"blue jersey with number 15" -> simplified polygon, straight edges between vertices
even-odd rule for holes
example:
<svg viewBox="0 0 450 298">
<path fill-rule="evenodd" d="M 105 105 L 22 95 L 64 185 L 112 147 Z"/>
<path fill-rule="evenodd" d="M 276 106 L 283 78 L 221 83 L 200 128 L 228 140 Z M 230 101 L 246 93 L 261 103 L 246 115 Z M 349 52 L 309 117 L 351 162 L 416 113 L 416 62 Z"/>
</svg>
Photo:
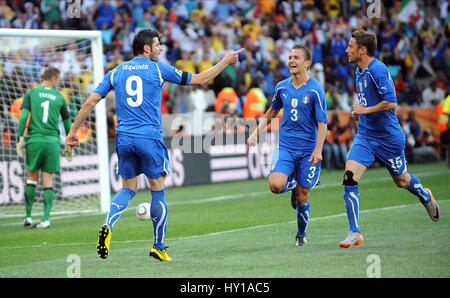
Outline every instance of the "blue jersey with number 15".
<svg viewBox="0 0 450 298">
<path fill-rule="evenodd" d="M 356 87 L 359 103 L 364 107 L 374 106 L 382 101 L 386 101 L 392 103 L 397 103 L 395 88 L 388 69 L 380 60 L 374 58 L 365 70 L 361 73 L 358 67 L 356 70 Z M 358 128 L 358 133 L 369 139 L 380 139 L 389 140 L 403 137 L 403 132 L 395 114 L 395 109 L 388 110 L 390 111 L 369 114 L 365 115 L 359 115 Z"/>
<path fill-rule="evenodd" d="M 94 92 L 99 94 L 104 98 L 112 88 L 115 92 L 117 120 L 118 118 L 117 132 L 122 134 L 144 138 L 153 139 L 162 139 L 161 110 L 162 85 L 166 81 L 182 85 L 188 84 L 192 78 L 192 73 L 183 72 L 169 65 L 153 61 L 145 57 L 138 56 L 109 71 Z"/>
</svg>

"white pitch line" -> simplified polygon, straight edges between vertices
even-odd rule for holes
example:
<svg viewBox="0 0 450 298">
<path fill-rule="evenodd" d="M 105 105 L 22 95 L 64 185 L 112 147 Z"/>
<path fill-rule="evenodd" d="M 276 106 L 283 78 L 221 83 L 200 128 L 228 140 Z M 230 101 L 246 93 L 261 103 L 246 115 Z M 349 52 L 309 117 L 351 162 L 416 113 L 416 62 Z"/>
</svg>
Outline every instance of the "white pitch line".
<svg viewBox="0 0 450 298">
<path fill-rule="evenodd" d="M 245 199 L 254 198 L 263 195 L 273 195 L 268 191 L 262 191 L 260 192 L 240 193 L 236 194 L 219 196 L 203 199 L 188 200 L 182 201 L 167 202 L 168 206 L 189 205 L 208 203 L 224 201 L 232 200 L 237 199 Z M 63 214 L 59 216 L 55 214 L 56 215 L 52 217 L 52 221 L 55 220 L 72 218 L 82 216 L 99 214 L 98 212 L 86 211 L 85 210 L 84 214 L 77 213 L 71 214 Z M 449 173 L 449 170 L 439 170 L 441 171 L 430 172 L 416 173 L 417 176 L 423 177 L 434 176 L 445 173 Z M 364 182 L 364 185 L 386 181 L 391 181 L 392 179 L 389 175 L 384 177 L 374 178 Z M 342 182 L 336 182 L 334 183 L 328 183 L 322 184 L 315 189 L 321 189 L 333 187 L 342 186 Z M 0 226 L 11 226 L 22 225 L 22 222 L 14 222 L 12 223 L 8 223 L 0 224 Z M 134 212 L 134 208 L 129 208 L 123 212 L 127 213 L 131 211 Z M 13 216 L 15 217 L 21 217 L 22 214 L 18 215 Z"/>
<path fill-rule="evenodd" d="M 285 222 L 260 225 L 252 226 L 243 228 L 233 229 L 199 235 L 195 235 L 183 237 L 170 238 L 166 238 L 166 241 L 170 241 L 187 240 L 206 237 L 221 235 L 230 233 L 253 230 L 263 228 L 271 227 L 279 225 L 290 224 L 296 223 L 295 219 L 294 221 Z M 48 248 L 59 247 L 71 246 L 90 245 L 94 246 L 97 243 L 91 242 L 81 242 L 77 243 L 51 244 L 30 245 L 22 246 L 18 246 L 0 247 L 0 250 L 6 249 L 31 248 L 39 248 L 44 247 Z M 371 209 L 363 210 L 358 213 L 363 214 L 381 211 L 385 211 L 395 209 L 420 206 L 417 204 L 405 204 L 403 205 L 399 205 L 387 207 Z M 332 219 L 346 216 L 346 213 L 340 213 L 338 214 L 331 215 L 320 217 L 312 218 L 308 221 L 318 221 Z M 125 243 L 135 243 L 146 242 L 151 243 L 151 239 L 147 239 L 143 240 L 134 240 L 118 241 L 114 241 L 114 244 Z M 438 203 L 441 205 L 450 202 L 450 200 L 444 200 Z"/>
<path fill-rule="evenodd" d="M 169 206 L 178 205 L 185 205 L 206 203 L 222 201 L 237 199 L 246 198 L 250 198 L 256 197 L 260 195 L 269 194 L 271 195 L 271 193 L 267 191 L 263 191 L 259 192 L 243 193 L 237 194 L 220 196 L 204 199 L 191 200 L 171 202 L 168 203 Z M 421 177 L 434 176 L 444 173 L 450 173 L 448 170 L 443 170 L 441 171 L 430 172 L 418 173 L 415 174 Z M 381 182 L 386 181 L 392 181 L 391 177 L 387 176 L 387 177 L 374 178 L 363 183 L 365 184 L 369 184 Z M 315 189 L 329 188 L 333 187 L 342 186 L 342 182 L 336 182 L 334 183 L 330 183 L 322 184 Z"/>
</svg>

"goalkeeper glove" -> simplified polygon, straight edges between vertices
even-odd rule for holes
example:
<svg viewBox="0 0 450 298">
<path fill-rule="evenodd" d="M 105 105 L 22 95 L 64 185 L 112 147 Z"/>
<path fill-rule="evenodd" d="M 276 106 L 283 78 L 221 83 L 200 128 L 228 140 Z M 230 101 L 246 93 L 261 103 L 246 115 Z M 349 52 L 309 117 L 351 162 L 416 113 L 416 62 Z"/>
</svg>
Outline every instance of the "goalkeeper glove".
<svg viewBox="0 0 450 298">
<path fill-rule="evenodd" d="M 18 156 L 18 157 L 23 158 L 25 157 L 25 146 L 26 148 L 25 138 L 24 136 L 20 136 L 16 144 L 16 152 Z"/>
<path fill-rule="evenodd" d="M 66 146 L 64 150 L 66 160 L 70 162 L 71 160 L 72 162 L 73 156 L 73 148 L 69 146 Z"/>
</svg>

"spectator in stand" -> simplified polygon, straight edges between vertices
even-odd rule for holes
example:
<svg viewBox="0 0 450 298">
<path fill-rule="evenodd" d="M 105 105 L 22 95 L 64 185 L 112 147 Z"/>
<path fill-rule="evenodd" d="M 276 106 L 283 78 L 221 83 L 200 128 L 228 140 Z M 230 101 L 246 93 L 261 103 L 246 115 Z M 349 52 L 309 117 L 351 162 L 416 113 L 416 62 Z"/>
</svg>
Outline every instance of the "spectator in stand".
<svg viewBox="0 0 450 298">
<path fill-rule="evenodd" d="M 447 163 L 450 168 L 450 93 L 448 88 L 447 90 L 447 95 L 445 99 L 442 104 L 443 105 L 442 110 L 445 115 L 447 115 L 448 119 L 448 132 L 447 145 L 448 143 L 447 152 Z"/>
<path fill-rule="evenodd" d="M 216 97 L 213 90 L 211 90 L 208 86 L 208 84 L 203 84 L 205 85 L 202 85 L 198 88 L 196 88 L 190 92 L 190 97 L 191 105 L 193 109 L 193 111 L 200 111 L 202 112 L 209 111 L 213 110 L 213 107 L 216 101 Z"/>
<path fill-rule="evenodd" d="M 346 128 L 340 125 L 339 117 L 337 113 L 333 112 L 330 118 L 328 125 L 328 131 L 326 139 L 326 150 L 324 147 L 324 160 L 327 168 L 343 169 L 347 153 L 346 137 Z"/>
<path fill-rule="evenodd" d="M 439 141 L 434 137 L 430 128 L 425 128 L 423 132 L 418 141 L 414 149 L 413 148 L 415 158 L 415 162 L 432 162 L 437 161 L 437 153 L 436 155 L 438 144 L 439 146 Z"/>
<path fill-rule="evenodd" d="M 419 50 L 416 57 L 414 51 L 412 51 L 413 63 L 413 68 L 412 72 L 415 83 L 419 90 L 423 90 L 430 84 L 431 80 L 435 77 L 435 73 L 430 63 L 429 57 Z"/>
<path fill-rule="evenodd" d="M 437 104 L 443 100 L 445 96 L 445 94 L 444 90 L 443 90 L 437 86 L 437 82 L 433 81 L 427 88 L 423 90 L 422 95 L 422 107 L 428 107 L 433 106 Z"/>
<path fill-rule="evenodd" d="M 263 73 L 264 81 L 260 86 L 267 98 L 271 98 L 273 83 L 289 76 L 289 69 L 285 62 L 292 45 L 297 42 L 309 45 L 313 51 L 313 68 L 310 73 L 317 78 L 325 88 L 331 109 L 348 110 L 354 95 L 354 81 L 347 79 L 353 77 L 354 67 L 342 62 L 342 57 L 346 58 L 346 40 L 353 29 L 365 27 L 374 32 L 380 41 L 375 55 L 386 64 L 396 87 L 399 104 L 408 106 L 431 105 L 433 100 L 442 100 L 440 89 L 447 90 L 450 80 L 450 49 L 448 45 L 448 28 L 444 25 L 448 17 L 448 1 L 425 1 L 420 4 L 421 14 L 411 19 L 397 1 L 383 1 L 382 21 L 369 19 L 366 14 L 366 6 L 361 5 L 362 1 L 310 1 L 288 0 L 237 1 L 213 0 L 202 1 L 158 0 L 126 1 L 122 0 L 82 1 L 81 19 L 70 19 L 66 17 L 67 1 L 40 0 L 36 1 L 0 0 L 0 27 L 12 28 L 68 29 L 102 30 L 106 71 L 122 60 L 130 60 L 130 43 L 137 28 L 154 28 L 163 33 L 161 61 L 193 71 L 196 67 L 200 70 L 218 62 L 221 52 L 243 46 L 249 49 L 240 59 L 241 63 L 227 69 L 218 77 L 210 83 L 209 88 L 218 94 L 225 86 L 237 91 L 241 100 L 236 109 L 239 114 L 243 113 L 244 98 L 258 74 Z M 80 89 L 83 95 L 93 88 L 92 74 L 87 73 L 93 62 L 86 63 L 90 56 L 81 52 L 81 47 L 74 55 L 60 54 L 60 50 L 33 55 L 24 54 L 21 63 L 34 68 L 25 67 L 20 69 L 8 62 L 1 71 L 7 79 L 22 72 L 30 76 L 29 85 L 38 80 L 38 76 L 33 70 L 53 64 L 61 68 L 66 81 L 82 82 Z M 169 93 L 170 102 L 165 102 L 167 112 L 189 112 L 200 107 L 191 100 L 191 94 L 201 93 L 201 89 L 188 89 Z M 192 57 L 183 62 L 181 50 L 191 53 Z M 24 86 L 16 98 L 22 96 L 28 87 Z M 429 85 L 436 80 L 437 89 Z"/>
<path fill-rule="evenodd" d="M 105 23 L 108 28 L 112 25 L 114 16 L 115 16 L 115 10 L 112 6 L 109 0 L 103 0 L 102 2 L 97 8 L 94 13 L 94 17 L 93 18 L 95 21 L 95 25 L 97 29 L 99 29 L 103 28 L 103 23 L 104 25 Z"/>
<path fill-rule="evenodd" d="M 330 41 L 330 54 L 332 58 L 337 60 L 335 61 L 339 61 L 343 58 L 347 58 L 347 55 L 345 51 L 347 47 L 347 41 L 344 37 L 342 30 L 338 28 L 339 29 L 336 29 Z"/>
<path fill-rule="evenodd" d="M 411 133 L 409 124 L 408 124 L 406 116 L 403 114 L 399 114 L 398 117 L 399 122 L 405 135 L 405 141 L 406 139 L 405 146 L 405 156 L 407 161 L 411 163 L 415 163 L 415 158 L 413 149 L 415 145 L 416 142 L 414 137 Z"/>
<path fill-rule="evenodd" d="M 412 136 L 414 139 L 414 147 L 420 141 L 419 139 L 422 133 L 421 125 L 420 124 L 415 117 L 415 113 L 414 110 L 411 110 L 408 114 L 407 123 L 409 127 L 409 131 Z"/>
</svg>

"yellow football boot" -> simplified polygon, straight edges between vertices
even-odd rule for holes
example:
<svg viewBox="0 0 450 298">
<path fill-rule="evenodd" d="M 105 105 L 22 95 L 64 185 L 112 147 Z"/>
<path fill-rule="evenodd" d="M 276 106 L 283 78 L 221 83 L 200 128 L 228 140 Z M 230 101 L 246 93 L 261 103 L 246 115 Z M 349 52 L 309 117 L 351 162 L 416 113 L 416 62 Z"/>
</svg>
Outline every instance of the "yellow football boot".
<svg viewBox="0 0 450 298">
<path fill-rule="evenodd" d="M 112 236 L 112 232 L 107 224 L 106 224 L 101 227 L 101 228 L 99 232 L 99 236 L 97 244 L 97 253 L 99 254 L 100 258 L 105 259 L 108 257 L 109 253 L 109 249 Z"/>
<path fill-rule="evenodd" d="M 159 250 L 154 246 L 153 246 L 150 251 L 149 256 L 150 256 L 161 261 L 170 261 L 172 260 L 170 256 L 168 254 L 166 248 L 169 248 L 166 246 L 163 250 Z"/>
</svg>

